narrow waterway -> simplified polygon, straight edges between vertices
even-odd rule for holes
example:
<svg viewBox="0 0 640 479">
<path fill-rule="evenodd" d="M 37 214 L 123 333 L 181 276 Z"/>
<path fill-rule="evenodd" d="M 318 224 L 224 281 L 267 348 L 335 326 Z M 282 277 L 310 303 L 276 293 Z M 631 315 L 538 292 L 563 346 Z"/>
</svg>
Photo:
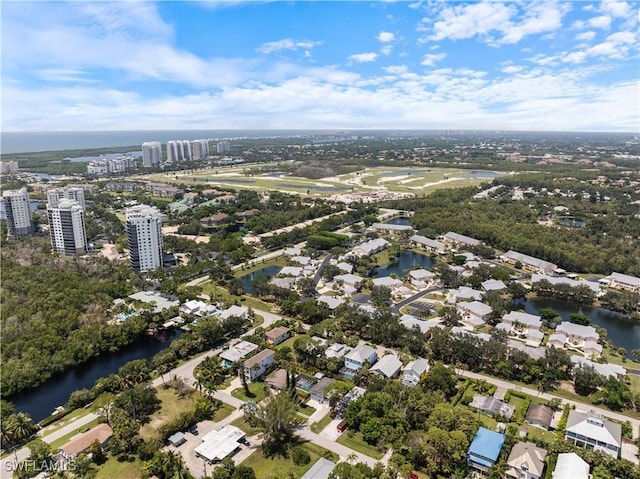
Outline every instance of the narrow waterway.
<svg viewBox="0 0 640 479">
<path fill-rule="evenodd" d="M 394 273 L 401 277 L 404 271 L 419 268 L 431 269 L 435 265 L 435 261 L 429 256 L 413 251 L 403 251 L 394 261 L 387 265 L 376 268 L 375 277 L 381 277 L 388 276 Z"/>
<path fill-rule="evenodd" d="M 73 391 L 85 388 L 90 389 L 98 378 L 104 377 L 117 372 L 120 367 L 131 360 L 146 358 L 150 360 L 156 353 L 169 346 L 173 340 L 180 336 L 182 331 L 176 330 L 163 332 L 155 336 L 144 336 L 140 340 L 117 351 L 103 354 L 71 369 L 34 389 L 17 394 L 7 399 L 15 406 L 16 411 L 29 413 L 36 423 L 52 414 L 54 407 L 65 404 Z"/>
</svg>

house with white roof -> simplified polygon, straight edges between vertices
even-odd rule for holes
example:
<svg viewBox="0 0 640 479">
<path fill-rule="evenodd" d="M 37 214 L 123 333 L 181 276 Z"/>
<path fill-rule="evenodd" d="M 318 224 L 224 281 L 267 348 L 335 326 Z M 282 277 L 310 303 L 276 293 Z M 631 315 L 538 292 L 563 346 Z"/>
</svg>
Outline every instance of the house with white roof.
<svg viewBox="0 0 640 479">
<path fill-rule="evenodd" d="M 552 474 L 552 479 L 589 479 L 590 465 L 575 453 L 559 453 L 557 459 L 556 466 Z"/>
<path fill-rule="evenodd" d="M 384 356 L 371 367 L 370 371 L 377 374 L 386 379 L 390 379 L 396 377 L 399 373 L 402 367 L 402 362 L 392 354 L 388 354 Z"/>
<path fill-rule="evenodd" d="M 409 279 L 412 285 L 417 288 L 422 289 L 426 287 L 430 281 L 435 280 L 436 276 L 433 272 L 423 269 L 418 269 L 408 272 Z"/>
<path fill-rule="evenodd" d="M 373 255 L 389 247 L 390 247 L 390 243 L 382 238 L 377 238 L 365 242 L 353 248 L 352 253 L 357 256 Z"/>
<path fill-rule="evenodd" d="M 413 386 L 417 385 L 420 380 L 421 376 L 429 370 L 429 364 L 427 360 L 422 358 L 419 358 L 410 362 L 403 368 L 403 372 L 402 383 L 407 386 Z"/>
<path fill-rule="evenodd" d="M 367 229 L 375 232 L 395 234 L 410 234 L 414 232 L 414 229 L 409 225 L 401 225 L 389 223 L 374 223 Z"/>
<path fill-rule="evenodd" d="M 574 346 L 583 346 L 586 341 L 599 341 L 600 337 L 594 327 L 572 323 L 567 321 L 563 321 L 556 327 L 555 334 L 564 334 L 566 337 L 566 342 L 570 343 Z"/>
<path fill-rule="evenodd" d="M 508 287 L 500 280 L 490 279 L 481 283 L 481 287 L 486 291 L 501 291 L 506 289 Z"/>
<path fill-rule="evenodd" d="M 345 299 L 324 295 L 320 295 L 317 300 L 318 304 L 322 304 L 326 305 L 332 314 L 333 314 L 336 309 L 341 305 L 345 303 Z"/>
<path fill-rule="evenodd" d="M 539 316 L 517 311 L 512 311 L 503 317 L 502 322 L 495 327 L 504 330 L 510 335 L 523 339 L 531 346 L 538 346 L 544 338 L 544 334 L 542 331 L 542 322 Z"/>
<path fill-rule="evenodd" d="M 522 264 L 523 269 L 534 272 L 546 274 L 550 274 L 559 267 L 556 264 L 527 255 L 511 250 L 502 255 L 502 261 L 513 264 L 518 262 Z"/>
<path fill-rule="evenodd" d="M 566 284 L 571 287 L 574 288 L 578 286 L 586 286 L 590 288 L 596 295 L 600 294 L 600 284 L 596 282 L 590 281 L 580 281 L 570 278 L 566 276 L 552 276 L 541 274 L 534 273 L 531 277 L 531 283 L 532 285 L 544 280 L 548 282 L 553 285 Z"/>
<path fill-rule="evenodd" d="M 472 300 L 481 301 L 482 297 L 482 292 L 465 286 L 455 289 L 450 289 L 447 296 L 447 303 L 452 304 L 456 303 L 459 301 L 465 301 Z"/>
<path fill-rule="evenodd" d="M 230 368 L 236 363 L 242 360 L 251 353 L 256 350 L 259 346 L 253 343 L 246 341 L 242 341 L 224 351 L 220 354 L 220 358 L 224 361 L 222 361 L 225 368 Z"/>
<path fill-rule="evenodd" d="M 210 314 L 214 314 L 218 312 L 218 308 L 216 306 L 208 304 L 202 301 L 198 300 L 189 300 L 180 306 L 180 312 L 187 314 L 191 314 L 199 316 Z"/>
<path fill-rule="evenodd" d="M 448 232 L 442 238 L 445 243 L 456 246 L 461 246 L 466 247 L 479 245 L 481 242 L 474 238 L 453 232 Z"/>
<path fill-rule="evenodd" d="M 278 273 L 279 276 L 288 276 L 297 277 L 301 275 L 303 271 L 301 267 L 288 266 L 284 266 Z"/>
<path fill-rule="evenodd" d="M 334 276 L 333 281 L 334 283 L 338 282 L 342 282 L 343 285 L 347 285 L 357 289 L 360 287 L 364 278 L 360 276 L 355 274 L 348 273 Z"/>
<path fill-rule="evenodd" d="M 301 266 L 305 266 L 310 264 L 311 260 L 312 261 L 310 257 L 304 256 L 293 256 L 292 258 L 291 256 L 291 261 L 301 265 Z"/>
<path fill-rule="evenodd" d="M 605 278 L 609 281 L 609 286 L 613 288 L 620 289 L 631 291 L 636 293 L 640 293 L 640 278 L 620 273 L 615 272 Z"/>
<path fill-rule="evenodd" d="M 242 306 L 232 305 L 227 309 L 223 311 L 219 314 L 220 319 L 224 320 L 233 317 L 238 317 L 243 319 L 247 319 L 249 311 L 248 307 Z"/>
<path fill-rule="evenodd" d="M 338 343 L 334 343 L 327 347 L 325 351 L 325 355 L 329 358 L 339 358 L 343 357 L 353 349 L 345 344 Z"/>
<path fill-rule="evenodd" d="M 444 254 L 446 251 L 446 245 L 443 243 L 433 239 L 428 238 L 424 236 L 419 235 L 415 235 L 410 238 L 411 243 L 423 248 L 428 251 L 433 252 L 439 254 Z"/>
<path fill-rule="evenodd" d="M 240 447 L 239 441 L 245 437 L 245 433 L 240 429 L 232 425 L 227 425 L 218 431 L 213 430 L 202 437 L 202 443 L 194 449 L 196 456 L 202 458 L 210 463 L 214 463 L 219 462 L 230 455 Z"/>
<path fill-rule="evenodd" d="M 383 276 L 385 277 L 374 278 L 372 281 L 373 286 L 384 286 L 388 288 L 393 292 L 400 287 L 403 286 L 403 282 L 401 280 L 393 278 L 389 276 Z"/>
<path fill-rule="evenodd" d="M 303 475 L 301 479 L 328 479 L 336 464 L 322 457 L 321 456 L 308 471 Z"/>
<path fill-rule="evenodd" d="M 571 410 L 568 417 L 565 435 L 565 439 L 580 447 L 602 451 L 616 458 L 620 457 L 622 442 L 622 429 L 620 424 L 612 422 L 593 412 L 586 413 L 575 410 Z"/>
<path fill-rule="evenodd" d="M 353 269 L 353 265 L 349 263 L 343 261 L 335 263 L 335 266 L 342 271 L 346 273 L 352 273 Z"/>
<path fill-rule="evenodd" d="M 471 327 L 474 328 L 482 327 L 485 323 L 492 311 L 491 307 L 479 301 L 474 301 L 470 302 L 459 302 L 456 306 L 462 317 L 462 322 Z"/>
<path fill-rule="evenodd" d="M 421 320 L 416 317 L 408 314 L 404 314 L 400 317 L 399 322 L 408 329 L 413 329 L 417 326 L 422 333 L 425 334 L 433 327 L 442 327 L 441 320 L 437 318 L 433 318 L 428 320 Z"/>
<path fill-rule="evenodd" d="M 377 361 L 378 357 L 375 349 L 363 343 L 345 355 L 345 360 L 344 367 L 341 371 L 341 374 L 348 379 L 353 379 L 359 370 L 367 363 L 373 366 Z"/>
<path fill-rule="evenodd" d="M 592 367 L 595 371 L 597 373 L 607 378 L 611 377 L 618 378 L 625 376 L 627 374 L 627 370 L 622 366 L 610 363 L 601 363 L 592 361 L 584 357 L 575 355 L 571 355 L 570 358 L 571 362 L 575 365 L 573 369 L 580 367 Z"/>
</svg>

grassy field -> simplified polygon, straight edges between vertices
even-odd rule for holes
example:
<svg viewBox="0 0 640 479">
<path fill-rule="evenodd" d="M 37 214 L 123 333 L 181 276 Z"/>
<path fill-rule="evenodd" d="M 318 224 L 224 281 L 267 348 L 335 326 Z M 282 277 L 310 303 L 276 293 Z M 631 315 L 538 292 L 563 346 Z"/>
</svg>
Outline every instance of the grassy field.
<svg viewBox="0 0 640 479">
<path fill-rule="evenodd" d="M 234 303 L 238 301 L 240 305 L 249 307 L 253 309 L 258 309 L 271 312 L 273 308 L 273 305 L 262 301 L 249 295 L 237 296 L 230 294 L 225 288 L 215 285 L 211 281 L 207 281 L 200 284 L 204 293 L 211 296 L 212 300 L 218 300 L 227 303 Z"/>
<path fill-rule="evenodd" d="M 380 451 L 375 447 L 368 444 L 363 440 L 361 432 L 345 431 L 337 440 L 336 442 L 373 458 L 380 459 L 384 456 L 384 451 Z"/>
<path fill-rule="evenodd" d="M 152 415 L 149 422 L 142 427 L 140 431 L 141 436 L 145 439 L 151 438 L 155 433 L 158 427 L 162 424 L 170 421 L 178 417 L 184 411 L 192 410 L 194 402 L 192 397 L 180 398 L 173 389 L 165 389 L 159 386 L 158 390 L 158 398 L 162 401 L 161 409 Z"/>
<path fill-rule="evenodd" d="M 231 406 L 225 403 L 224 403 L 216 410 L 212 419 L 214 422 L 218 422 L 224 419 L 230 415 L 231 413 L 235 411 L 235 409 Z"/>
<path fill-rule="evenodd" d="M 316 180 L 286 176 L 247 176 L 244 167 L 203 170 L 190 173 L 175 175 L 154 174 L 145 177 L 152 181 L 174 183 L 186 185 L 203 184 L 212 186 L 261 191 L 278 190 L 297 194 L 315 196 L 325 196 L 339 193 L 360 192 L 367 191 L 371 192 L 381 189 L 419 194 L 428 193 L 441 188 L 460 187 L 479 184 L 483 182 L 491 181 L 491 178 L 464 178 L 472 171 L 459 169 L 394 167 L 383 167 L 362 169 L 358 174 L 354 173 Z"/>
<path fill-rule="evenodd" d="M 245 421 L 244 417 L 240 417 L 240 418 L 234 420 L 231 424 L 237 427 L 243 431 L 248 436 L 252 436 L 257 434 L 260 432 L 258 429 L 254 428 Z"/>
<path fill-rule="evenodd" d="M 266 384 L 262 382 L 253 382 L 248 385 L 250 393 L 253 395 L 247 396 L 243 387 L 238 388 L 232 391 L 231 394 L 234 397 L 246 402 L 251 401 L 258 403 L 262 401 L 266 397 L 265 392 L 265 388 Z"/>
<path fill-rule="evenodd" d="M 261 479 L 277 479 L 286 478 L 291 472 L 297 478 L 302 477 L 313 465 L 320 457 L 324 457 L 336 462 L 340 459 L 335 454 L 317 445 L 308 442 L 301 445 L 309 454 L 311 459 L 308 464 L 304 465 L 296 466 L 290 457 L 275 456 L 267 458 L 263 454 L 262 449 L 258 449 L 248 458 L 242 464 L 253 468 L 257 475 Z"/>
<path fill-rule="evenodd" d="M 115 478 L 122 479 L 138 479 L 141 473 L 142 463 L 139 459 L 131 462 L 124 461 L 120 462 L 114 457 L 110 457 L 99 469 L 96 476 L 96 479 L 111 479 Z"/>
</svg>

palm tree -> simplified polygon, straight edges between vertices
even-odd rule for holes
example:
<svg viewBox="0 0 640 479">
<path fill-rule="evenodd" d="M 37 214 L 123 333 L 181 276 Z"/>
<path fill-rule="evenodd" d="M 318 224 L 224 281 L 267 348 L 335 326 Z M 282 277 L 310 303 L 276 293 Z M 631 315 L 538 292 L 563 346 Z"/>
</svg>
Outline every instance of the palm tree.
<svg viewBox="0 0 640 479">
<path fill-rule="evenodd" d="M 499 460 L 492 465 L 488 472 L 491 479 L 506 479 L 509 477 L 507 473 L 508 473 L 508 466 L 504 460 Z"/>
</svg>

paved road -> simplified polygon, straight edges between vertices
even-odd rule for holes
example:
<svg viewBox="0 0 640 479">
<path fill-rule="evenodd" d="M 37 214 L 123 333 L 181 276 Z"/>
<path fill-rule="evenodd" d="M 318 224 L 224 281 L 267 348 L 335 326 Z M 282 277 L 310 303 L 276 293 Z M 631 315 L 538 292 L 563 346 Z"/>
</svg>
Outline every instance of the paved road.
<svg viewBox="0 0 640 479">
<path fill-rule="evenodd" d="M 431 287 L 417 293 L 391 306 L 391 312 L 395 314 L 400 314 L 400 309 L 405 306 L 411 303 L 425 295 L 432 292 L 441 290 L 443 288 L 437 287 Z"/>
</svg>

